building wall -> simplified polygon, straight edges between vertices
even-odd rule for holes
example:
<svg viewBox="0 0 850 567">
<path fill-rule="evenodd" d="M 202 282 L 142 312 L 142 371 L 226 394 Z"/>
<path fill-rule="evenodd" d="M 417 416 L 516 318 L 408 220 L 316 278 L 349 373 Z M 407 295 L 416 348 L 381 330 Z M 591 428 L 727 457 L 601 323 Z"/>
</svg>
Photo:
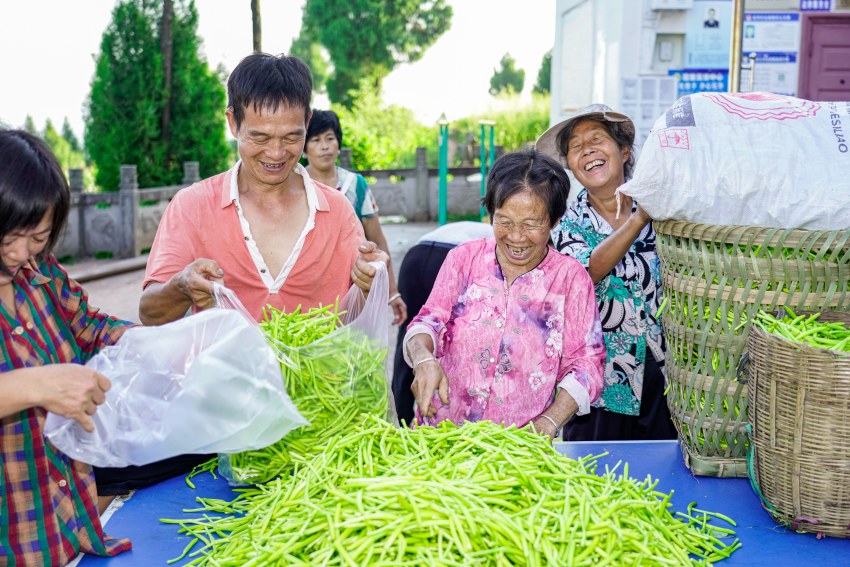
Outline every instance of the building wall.
<svg viewBox="0 0 850 567">
<path fill-rule="evenodd" d="M 556 32 L 554 48 L 550 124 L 557 123 L 587 104 L 601 102 L 632 117 L 637 127 L 638 147 L 644 141 L 656 118 L 681 95 L 708 90 L 726 91 L 728 87 L 728 72 L 734 2 L 730 0 L 556 0 Z M 801 0 L 745 0 L 744 9 L 747 14 L 782 13 L 807 14 L 850 13 L 850 0 L 833 0 L 825 12 L 800 11 Z M 691 73 L 689 68 L 698 67 L 710 30 L 702 30 L 703 18 L 709 8 L 717 9 L 724 38 L 713 47 L 728 50 L 718 65 L 716 57 L 708 72 Z M 756 65 L 756 90 L 771 90 L 764 85 L 774 85 L 773 92 L 779 92 L 779 82 L 765 80 L 769 76 L 776 77 L 787 70 L 799 74 L 807 61 L 798 61 L 779 70 L 780 61 Z M 741 91 L 748 91 L 749 73 L 745 69 L 741 74 Z"/>
</svg>

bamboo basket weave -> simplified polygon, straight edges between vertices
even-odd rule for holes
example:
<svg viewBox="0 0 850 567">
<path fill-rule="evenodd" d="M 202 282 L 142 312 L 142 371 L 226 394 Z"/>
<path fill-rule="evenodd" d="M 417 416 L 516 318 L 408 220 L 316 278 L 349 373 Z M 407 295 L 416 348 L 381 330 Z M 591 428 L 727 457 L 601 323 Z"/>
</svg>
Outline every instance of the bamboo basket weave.
<svg viewBox="0 0 850 567">
<path fill-rule="evenodd" d="M 696 474 L 723 477 L 746 477 L 747 386 L 736 379 L 737 365 L 746 345 L 751 319 L 759 309 L 774 310 L 781 305 L 796 309 L 850 309 L 850 231 L 818 231 L 696 224 L 673 220 L 654 223 L 666 307 L 661 318 L 667 342 L 666 362 L 668 385 L 667 399 L 686 465 Z"/>
<path fill-rule="evenodd" d="M 814 348 L 789 341 L 755 326 L 750 334 L 748 346 L 749 373 L 752 466 L 751 479 L 765 507 L 778 522 L 793 529 L 846 538 L 850 533 L 850 354 Z M 850 322 L 850 313 L 824 312 L 818 320 Z"/>
</svg>

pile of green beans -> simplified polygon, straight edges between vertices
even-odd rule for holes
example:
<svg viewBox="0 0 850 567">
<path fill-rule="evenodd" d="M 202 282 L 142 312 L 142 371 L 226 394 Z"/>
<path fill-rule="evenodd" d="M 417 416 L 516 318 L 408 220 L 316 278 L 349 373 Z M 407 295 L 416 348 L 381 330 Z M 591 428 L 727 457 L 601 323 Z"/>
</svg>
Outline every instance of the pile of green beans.
<svg viewBox="0 0 850 567">
<path fill-rule="evenodd" d="M 785 307 L 785 315 L 778 318 L 762 310 L 757 313 L 755 324 L 767 332 L 777 335 L 796 343 L 807 344 L 811 347 L 845 352 L 850 352 L 850 330 L 845 323 L 839 321 L 830 323 L 819 321 L 820 313 L 815 313 L 808 315 L 797 315 L 791 308 Z"/>
<path fill-rule="evenodd" d="M 728 517 L 688 507 L 687 512 L 671 512 L 670 495 L 656 491 L 657 481 L 630 479 L 627 464 L 618 475 L 619 464 L 599 477 L 596 473 L 598 455 L 575 461 L 557 453 L 546 439 L 528 429 L 507 428 L 488 422 L 469 423 L 459 427 L 447 421 L 435 427 L 397 428 L 373 416 L 367 416 L 361 428 L 326 439 L 321 453 L 294 459 L 293 476 L 237 491 L 242 493 L 232 501 L 198 498 L 200 508 L 185 511 L 195 517 L 161 520 L 176 525 L 192 540 L 177 561 L 192 557 L 188 564 L 201 566 L 412 565 L 500 566 L 515 565 L 705 565 L 727 557 L 740 546 L 731 528 L 718 525 L 717 520 L 734 525 Z"/>
<path fill-rule="evenodd" d="M 301 313 L 300 308 L 289 314 L 268 308 L 261 327 L 278 355 L 287 392 L 310 425 L 299 428 L 269 447 L 219 457 L 220 470 L 230 483 L 240 485 L 266 482 L 277 476 L 289 474 L 297 460 L 311 457 L 321 451 L 328 438 L 339 436 L 359 427 L 368 414 L 386 418 L 388 413 L 388 389 L 385 371 L 386 350 L 359 331 L 343 326 L 337 306 L 326 306 Z"/>
</svg>

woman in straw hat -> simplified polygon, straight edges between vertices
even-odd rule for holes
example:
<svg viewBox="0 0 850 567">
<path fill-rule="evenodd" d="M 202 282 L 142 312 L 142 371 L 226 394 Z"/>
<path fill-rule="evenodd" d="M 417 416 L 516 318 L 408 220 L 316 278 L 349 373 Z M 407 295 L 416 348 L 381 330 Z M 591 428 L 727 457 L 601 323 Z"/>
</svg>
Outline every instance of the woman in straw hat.
<svg viewBox="0 0 850 567">
<path fill-rule="evenodd" d="M 650 217 L 631 198 L 616 191 L 630 177 L 635 161 L 635 128 L 632 120 L 602 104 L 593 104 L 549 129 L 537 140 L 536 149 L 559 160 L 584 188 L 551 233 L 555 248 L 583 263 L 594 282 L 607 350 L 604 391 L 589 414 L 573 418 L 564 429 L 565 440 L 626 440 L 675 438 L 676 434 L 664 396 L 664 357 L 665 343 L 661 327 L 655 316 L 661 302 L 660 269 Z"/>
</svg>

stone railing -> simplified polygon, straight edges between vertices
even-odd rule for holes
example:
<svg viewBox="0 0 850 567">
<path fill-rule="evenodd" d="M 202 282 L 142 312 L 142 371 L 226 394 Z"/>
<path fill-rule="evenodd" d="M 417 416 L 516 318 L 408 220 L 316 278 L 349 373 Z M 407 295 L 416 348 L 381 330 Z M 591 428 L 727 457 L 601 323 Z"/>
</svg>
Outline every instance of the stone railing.
<svg viewBox="0 0 850 567">
<path fill-rule="evenodd" d="M 198 162 L 185 162 L 183 183 L 179 185 L 139 189 L 135 164 L 121 166 L 119 191 L 106 193 L 83 193 L 83 170 L 70 170 L 71 209 L 67 228 L 54 253 L 59 257 L 99 257 L 128 258 L 145 253 L 152 245 L 159 222 L 166 207 L 177 191 L 199 180 Z M 437 220 L 439 200 L 438 193 L 439 183 L 438 170 L 427 166 L 426 148 L 417 148 L 416 167 L 409 169 L 360 171 L 371 180 L 370 186 L 377 201 L 382 216 L 404 216 L 408 221 L 423 222 Z M 449 168 L 449 180 L 447 184 L 447 206 L 449 214 L 474 215 L 480 211 L 480 180 L 479 169 L 475 167 Z M 340 160 L 344 166 L 350 163 L 350 154 L 344 150 Z"/>
<path fill-rule="evenodd" d="M 72 256 L 76 258 L 95 257 L 127 258 L 145 253 L 152 245 L 160 219 L 168 203 L 179 190 L 199 180 L 199 162 L 185 162 L 183 181 L 180 185 L 140 189 L 137 182 L 136 165 L 121 165 L 119 192 L 83 193 L 83 170 L 71 169 L 69 178 L 71 190 L 71 206 L 67 227 L 54 253 L 59 258 Z"/>
</svg>

